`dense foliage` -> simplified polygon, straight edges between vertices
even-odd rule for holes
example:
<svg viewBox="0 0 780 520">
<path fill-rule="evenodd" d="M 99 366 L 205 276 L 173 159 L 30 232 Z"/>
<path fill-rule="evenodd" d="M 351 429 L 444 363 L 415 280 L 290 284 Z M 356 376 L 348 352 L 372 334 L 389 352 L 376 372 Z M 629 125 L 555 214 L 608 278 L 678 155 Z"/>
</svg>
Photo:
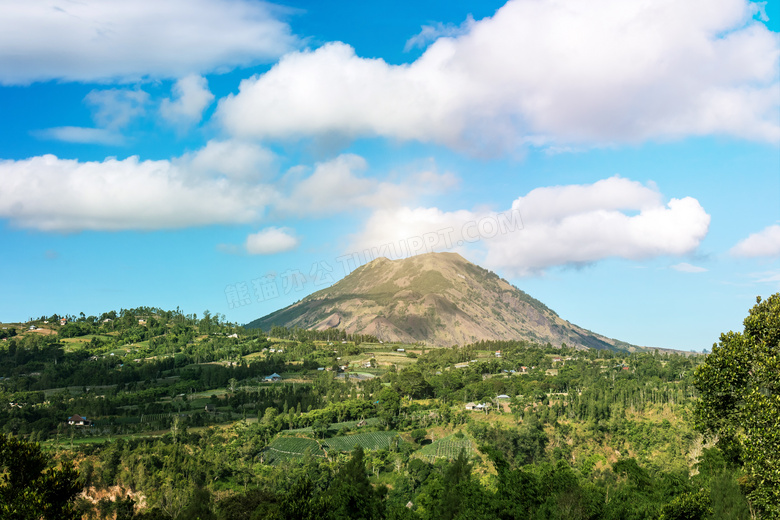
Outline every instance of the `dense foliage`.
<svg viewBox="0 0 780 520">
<path fill-rule="evenodd" d="M 285 330 L 245 330 L 205 311 L 204 317 L 151 308 L 124 310 L 95 317 L 45 317 L 28 324 L 9 324 L 0 347 L 0 401 L 4 446 L 30 446 L 34 477 L 27 486 L 33 494 L 46 475 L 75 476 L 70 466 L 78 469 L 79 498 L 63 501 L 85 518 L 150 519 L 375 518 L 685 519 L 725 519 L 772 518 L 773 472 L 777 470 L 776 451 L 754 452 L 773 440 L 756 425 L 777 422 L 775 379 L 770 371 L 777 358 L 777 295 L 751 310 L 743 335 L 725 334 L 709 358 L 654 352 L 623 353 L 538 345 L 522 342 L 485 342 L 447 349 L 381 344 L 365 337 L 351 338 Z M 88 418 L 88 426 L 67 424 L 75 414 Z M 273 373 L 281 374 L 281 383 L 265 379 Z M 25 441 L 41 442 L 42 452 Z"/>
<path fill-rule="evenodd" d="M 718 435 L 720 445 L 733 461 L 743 463 L 749 480 L 749 497 L 765 516 L 780 519 L 780 294 L 776 294 L 763 301 L 759 298 L 744 322 L 744 332 L 722 334 L 719 343 L 713 346 L 712 353 L 696 373 L 696 385 L 702 394 L 696 408 L 698 424 L 704 430 Z"/>
</svg>

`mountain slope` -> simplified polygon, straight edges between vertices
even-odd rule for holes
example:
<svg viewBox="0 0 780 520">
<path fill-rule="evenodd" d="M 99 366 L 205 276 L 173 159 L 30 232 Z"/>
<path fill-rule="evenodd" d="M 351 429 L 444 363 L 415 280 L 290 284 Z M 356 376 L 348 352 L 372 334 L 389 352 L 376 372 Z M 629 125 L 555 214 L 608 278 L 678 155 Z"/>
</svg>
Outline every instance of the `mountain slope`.
<svg viewBox="0 0 780 520">
<path fill-rule="evenodd" d="M 317 292 L 292 305 L 249 323 L 246 327 L 267 329 L 275 325 L 323 330 L 337 328 L 352 333 L 371 334 L 384 341 L 421 342 L 441 346 L 461 345 L 485 339 L 520 340 L 602 349 L 630 349 L 630 345 L 598 335 L 562 319 L 552 310 L 491 272 L 469 262 L 456 253 L 430 253 L 396 261 L 380 258 L 362 266 L 329 288 Z"/>
</svg>

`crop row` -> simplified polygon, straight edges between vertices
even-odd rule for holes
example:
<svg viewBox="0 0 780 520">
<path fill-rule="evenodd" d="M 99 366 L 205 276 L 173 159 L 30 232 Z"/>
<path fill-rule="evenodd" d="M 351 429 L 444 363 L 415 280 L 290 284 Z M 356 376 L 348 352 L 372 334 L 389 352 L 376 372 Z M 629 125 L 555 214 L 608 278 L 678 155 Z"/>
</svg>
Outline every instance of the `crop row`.
<svg viewBox="0 0 780 520">
<path fill-rule="evenodd" d="M 355 446 L 359 446 L 366 450 L 389 449 L 394 442 L 401 442 L 397 437 L 397 432 L 391 431 L 380 431 L 378 432 L 369 432 L 343 436 L 326 439 L 322 444 L 324 449 L 330 449 L 340 451 L 351 451 Z"/>
<path fill-rule="evenodd" d="M 427 459 L 431 461 L 436 458 L 442 458 L 453 459 L 457 458 L 461 451 L 464 450 L 466 455 L 471 456 L 474 451 L 470 440 L 465 437 L 459 439 L 453 436 L 450 436 L 434 442 L 420 449 L 415 455 L 419 457 Z"/>
<path fill-rule="evenodd" d="M 318 457 L 324 457 L 317 442 L 312 439 L 293 437 L 279 437 L 270 443 L 265 450 L 268 463 L 273 463 L 277 461 L 295 459 L 303 457 L 307 451 L 313 456 Z"/>
</svg>

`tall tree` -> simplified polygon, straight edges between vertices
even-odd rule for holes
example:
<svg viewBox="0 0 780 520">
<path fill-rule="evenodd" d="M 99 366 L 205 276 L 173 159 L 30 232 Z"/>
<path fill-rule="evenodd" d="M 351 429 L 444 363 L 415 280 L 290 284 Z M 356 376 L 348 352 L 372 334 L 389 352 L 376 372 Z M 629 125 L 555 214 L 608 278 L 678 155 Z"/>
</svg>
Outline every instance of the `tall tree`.
<svg viewBox="0 0 780 520">
<path fill-rule="evenodd" d="M 714 433 L 721 437 L 721 446 L 734 453 L 733 458 L 741 460 L 747 473 L 751 476 L 749 499 L 768 518 L 780 518 L 780 415 L 780 292 L 763 301 L 760 296 L 744 322 L 744 331 L 723 333 L 704 363 L 695 372 L 695 384 L 700 393 L 696 411 L 697 426 L 702 430 Z"/>
<path fill-rule="evenodd" d="M 42 452 L 38 444 L 34 444 L 12 437 L 0 436 L 0 517 L 18 520 L 74 520 L 80 517 L 74 506 L 74 500 L 81 487 L 78 481 L 78 472 L 70 465 L 66 463 L 59 468 L 48 467 L 49 461 Z"/>
</svg>

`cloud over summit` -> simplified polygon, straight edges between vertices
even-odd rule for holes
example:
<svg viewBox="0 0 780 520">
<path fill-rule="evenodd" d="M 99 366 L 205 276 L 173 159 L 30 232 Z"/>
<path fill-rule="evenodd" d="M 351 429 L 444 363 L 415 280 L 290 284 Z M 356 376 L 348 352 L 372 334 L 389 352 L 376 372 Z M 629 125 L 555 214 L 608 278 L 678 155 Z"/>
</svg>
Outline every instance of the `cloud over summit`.
<svg viewBox="0 0 780 520">
<path fill-rule="evenodd" d="M 354 237 L 353 248 L 359 252 L 393 243 L 394 251 L 402 252 L 411 243 L 427 250 L 474 248 L 485 258 L 485 265 L 511 275 L 524 276 L 538 274 L 551 267 L 583 265 L 614 257 L 632 260 L 688 254 L 695 250 L 708 232 L 710 217 L 695 198 L 687 197 L 665 201 L 657 189 L 621 177 L 613 177 L 588 185 L 573 185 L 538 188 L 515 200 L 509 210 L 503 212 L 470 210 L 444 211 L 437 208 L 403 208 L 376 211 L 359 234 Z"/>
</svg>

